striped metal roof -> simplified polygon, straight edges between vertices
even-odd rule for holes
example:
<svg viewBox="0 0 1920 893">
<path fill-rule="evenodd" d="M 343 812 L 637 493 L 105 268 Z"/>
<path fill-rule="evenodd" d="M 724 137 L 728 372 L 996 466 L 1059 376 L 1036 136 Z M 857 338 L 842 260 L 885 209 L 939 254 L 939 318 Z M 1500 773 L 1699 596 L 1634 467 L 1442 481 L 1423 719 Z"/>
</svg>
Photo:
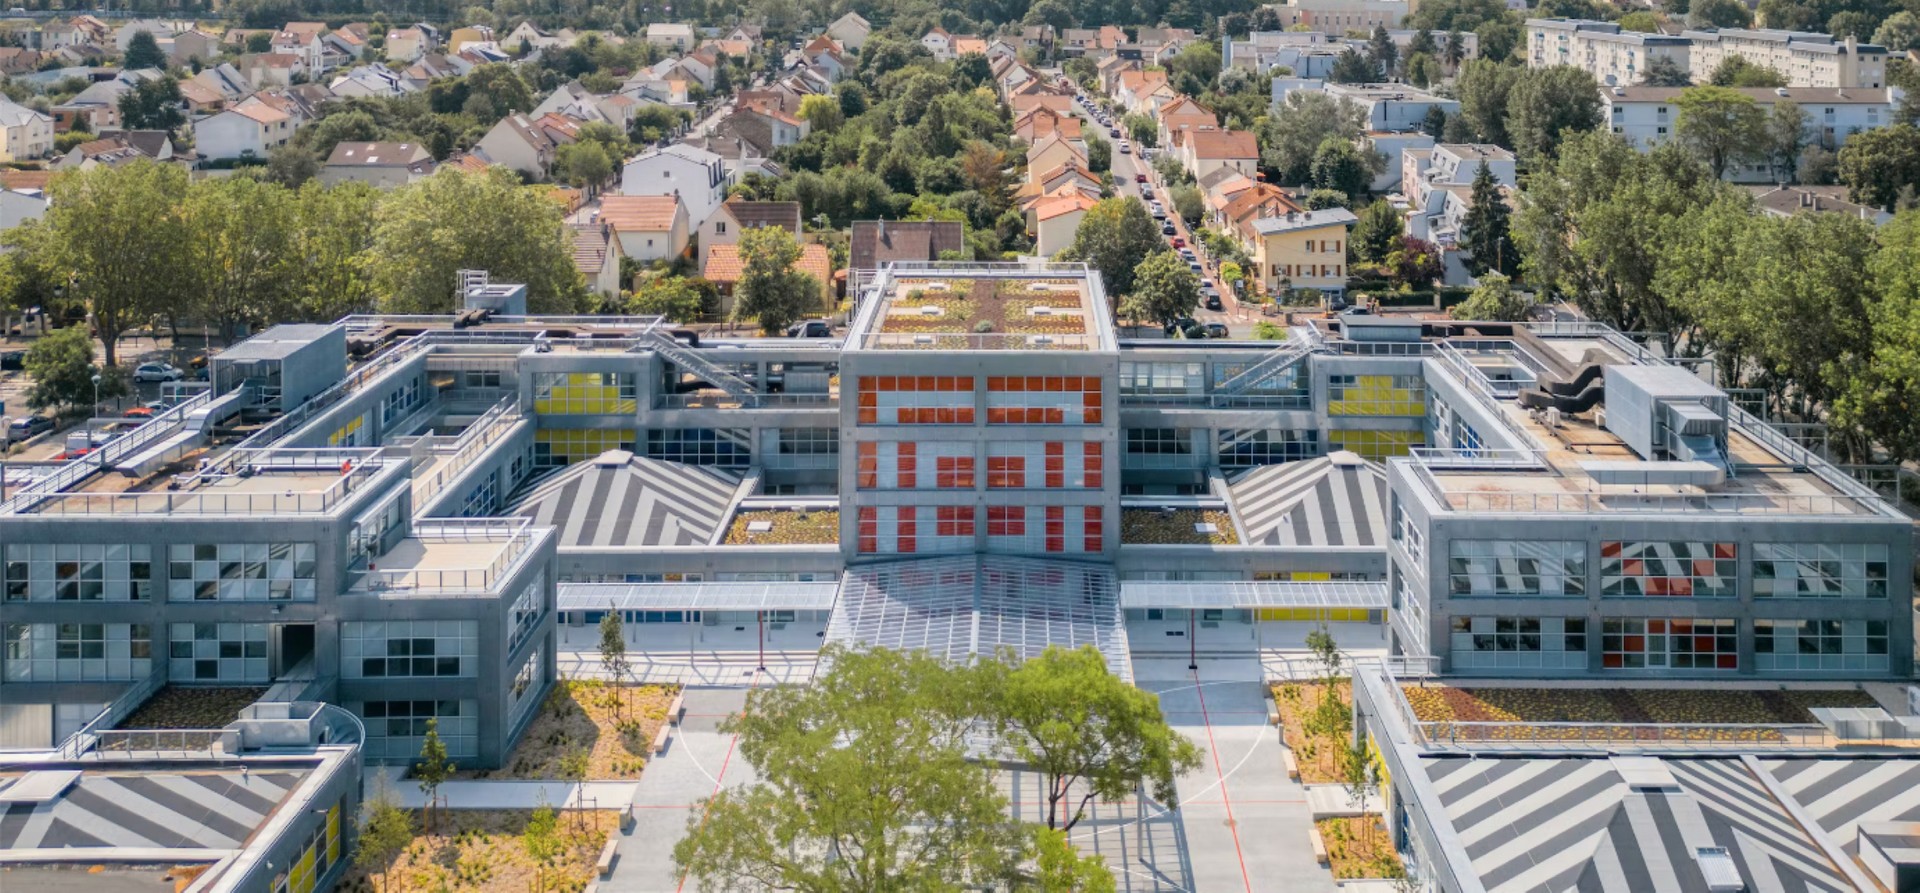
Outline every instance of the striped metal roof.
<svg viewBox="0 0 1920 893">
<path fill-rule="evenodd" d="M 1920 822 L 1920 759 L 1879 759 L 1852 757 L 1848 758 L 1764 759 L 1759 762 L 1801 804 L 1833 841 L 1852 854 L 1858 851 L 1858 828 L 1862 823 L 1885 822 Z"/>
<path fill-rule="evenodd" d="M 714 469 L 634 456 L 621 463 L 603 458 L 576 464 L 538 486 L 515 503 L 509 514 L 532 518 L 536 524 L 555 527 L 558 547 L 613 547 L 706 545 L 727 519 L 739 480 Z"/>
<path fill-rule="evenodd" d="M 125 770 L 85 771 L 77 782 L 53 799 L 0 806 L 0 850 L 15 851 L 97 849 L 108 861 L 116 848 L 229 851 L 241 849 L 308 774 L 307 769 L 290 766 L 287 770 L 257 771 L 214 769 L 203 771 Z"/>
<path fill-rule="evenodd" d="M 1379 466 L 1345 452 L 1308 460 L 1253 468 L 1230 479 L 1229 488 L 1247 543 L 1259 545 L 1306 546 L 1384 546 L 1388 536 L 1386 476 Z"/>
</svg>

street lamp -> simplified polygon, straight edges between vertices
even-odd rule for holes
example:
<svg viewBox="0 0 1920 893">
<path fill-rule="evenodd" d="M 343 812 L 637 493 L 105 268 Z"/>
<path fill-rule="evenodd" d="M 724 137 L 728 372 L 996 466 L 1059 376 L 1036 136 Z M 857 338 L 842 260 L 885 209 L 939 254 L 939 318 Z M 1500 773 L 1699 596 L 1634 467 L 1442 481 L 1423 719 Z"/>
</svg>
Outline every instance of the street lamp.
<svg viewBox="0 0 1920 893">
<path fill-rule="evenodd" d="M 100 402 L 99 391 L 102 380 L 102 376 L 96 373 L 91 377 L 94 393 L 93 407 L 90 415 L 97 415 L 99 411 L 99 404 Z"/>
</svg>

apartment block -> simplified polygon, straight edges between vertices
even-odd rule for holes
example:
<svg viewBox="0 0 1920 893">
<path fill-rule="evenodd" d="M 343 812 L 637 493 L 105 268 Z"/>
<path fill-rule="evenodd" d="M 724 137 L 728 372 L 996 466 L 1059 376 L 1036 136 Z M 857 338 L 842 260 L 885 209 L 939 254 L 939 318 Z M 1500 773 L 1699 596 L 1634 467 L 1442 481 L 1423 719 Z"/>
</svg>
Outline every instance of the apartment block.
<svg viewBox="0 0 1920 893">
<path fill-rule="evenodd" d="M 1568 64 L 1586 71 L 1602 86 L 1628 86 L 1640 84 L 1648 67 L 1654 59 L 1667 59 L 1686 71 L 1690 62 L 1690 41 L 1687 37 L 1624 31 L 1614 22 L 1552 18 L 1527 20 L 1528 66 L 1537 68 Z"/>
<path fill-rule="evenodd" d="M 1897 101 L 1892 88 L 1802 88 L 1735 88 L 1769 112 L 1776 102 L 1789 101 L 1797 104 L 1806 116 L 1806 143 L 1837 150 L 1854 134 L 1892 124 Z M 1672 138 L 1678 115 L 1677 99 L 1685 88 L 1631 87 L 1601 88 L 1602 110 L 1610 129 L 1644 150 Z M 1767 162 L 1735 165 L 1725 175 L 1734 182 L 1757 183 L 1776 182 L 1775 173 Z"/>
<path fill-rule="evenodd" d="M 1887 47 L 1859 43 L 1854 37 L 1836 39 L 1829 34 L 1761 29 L 1706 29 L 1684 31 L 1681 37 L 1691 42 L 1691 68 L 1697 80 L 1703 80 L 1728 58 L 1741 57 L 1752 65 L 1773 69 L 1785 78 L 1789 88 L 1852 88 L 1879 89 L 1886 85 Z"/>
</svg>

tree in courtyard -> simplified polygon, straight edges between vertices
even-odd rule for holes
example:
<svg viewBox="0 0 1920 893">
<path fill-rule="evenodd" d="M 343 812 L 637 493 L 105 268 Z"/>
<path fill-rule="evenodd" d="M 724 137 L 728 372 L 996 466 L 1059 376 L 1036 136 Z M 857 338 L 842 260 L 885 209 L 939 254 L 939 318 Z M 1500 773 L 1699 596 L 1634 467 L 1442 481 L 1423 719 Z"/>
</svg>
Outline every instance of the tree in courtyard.
<svg viewBox="0 0 1920 893">
<path fill-rule="evenodd" d="M 166 76 L 155 79 L 143 81 L 120 96 L 117 105 L 122 117 L 122 126 L 128 129 L 174 130 L 186 124 L 186 118 L 180 107 L 182 100 L 178 81 Z"/>
<path fill-rule="evenodd" d="M 1502 64 L 1486 59 L 1472 59 L 1459 66 L 1455 89 L 1460 103 L 1457 119 L 1464 120 L 1473 133 L 1472 140 L 1506 146 L 1511 145 L 1507 129 L 1507 117 L 1513 88 L 1526 73 L 1526 69 Z"/>
<path fill-rule="evenodd" d="M 1480 276 L 1480 284 L 1466 300 L 1453 308 L 1452 316 L 1458 319 L 1484 321 L 1524 321 L 1528 316 L 1534 303 L 1527 295 L 1514 289 L 1510 278 L 1496 271 L 1488 271 Z"/>
<path fill-rule="evenodd" d="M 1709 73 L 1708 84 L 1712 86 L 1742 88 L 1770 88 L 1786 86 L 1786 78 L 1773 68 L 1754 63 L 1740 55 L 1730 55 Z"/>
<path fill-rule="evenodd" d="M 1118 800 L 1140 790 L 1162 803 L 1175 802 L 1174 778 L 1199 765 L 1202 750 L 1168 726 L 1156 695 L 1135 687 L 1109 672 L 1105 657 L 1091 645 L 1071 651 L 1056 646 L 1022 663 L 1010 651 L 978 667 L 995 699 L 989 710 L 997 732 L 1019 759 L 1041 775 L 1047 806 L 1047 828 L 1070 832 L 1095 799 Z"/>
<path fill-rule="evenodd" d="M 1377 67 L 1367 56 L 1352 48 L 1344 49 L 1336 58 L 1328 74 L 1328 79 L 1337 83 L 1370 83 L 1378 80 Z"/>
<path fill-rule="evenodd" d="M 1297 90 L 1289 93 L 1268 118 L 1259 140 L 1262 166 L 1274 170 L 1280 185 L 1297 185 L 1309 182 L 1316 150 L 1329 138 L 1339 138 L 1351 142 L 1362 135 L 1365 112 L 1356 104 L 1320 91 Z"/>
<path fill-rule="evenodd" d="M 601 664 L 617 685 L 625 678 L 629 669 L 622 619 L 619 612 L 610 604 L 599 625 L 601 639 L 599 647 Z M 620 703 L 624 709 L 625 699 L 620 697 Z"/>
<path fill-rule="evenodd" d="M 512 172 L 497 166 L 476 175 L 445 167 L 434 175 L 388 195 L 380 204 L 373 248 L 368 254 L 375 290 L 382 295 L 381 309 L 403 313 L 445 313 L 455 306 L 456 271 L 463 269 L 489 270 L 494 280 L 527 284 L 530 311 L 542 314 L 573 309 L 583 300 L 584 286 L 565 237 L 561 208 L 542 189 L 523 187 Z"/>
<path fill-rule="evenodd" d="M 680 276 L 661 276 L 643 280 L 635 290 L 628 295 L 625 304 L 625 312 L 632 315 L 644 316 L 659 315 L 673 322 L 688 323 L 696 321 L 705 310 L 708 303 L 707 293 L 694 281 Z"/>
<path fill-rule="evenodd" d="M 1315 630 L 1308 632 L 1306 644 L 1320 670 L 1322 690 L 1322 696 L 1309 720 L 1310 729 L 1330 736 L 1337 733 L 1348 721 L 1347 708 L 1339 699 L 1337 689 L 1344 661 L 1337 642 L 1326 623 L 1322 622 Z"/>
<path fill-rule="evenodd" d="M 964 742 L 984 700 L 971 675 L 922 653 L 846 650 L 829 646 L 821 665 L 831 668 L 809 685 L 754 690 L 743 712 L 723 722 L 723 731 L 737 736 L 737 753 L 759 771 L 759 781 L 719 792 L 690 814 L 686 834 L 672 850 L 676 867 L 700 889 L 772 888 L 811 893 L 992 887 L 1010 880 L 1026 847 L 1026 832 L 1007 818 L 1008 803 L 994 788 L 989 768 L 969 756 Z"/>
<path fill-rule="evenodd" d="M 1853 134 L 1838 153 L 1838 173 L 1840 181 L 1848 187 L 1850 200 L 1877 208 L 1893 208 L 1903 189 L 1910 189 L 1920 182 L 1920 129 L 1911 124 L 1902 123 Z"/>
<path fill-rule="evenodd" d="M 1398 59 L 1398 50 L 1383 24 L 1376 24 L 1368 43 L 1368 57 L 1380 74 L 1382 81 L 1395 73 Z"/>
<path fill-rule="evenodd" d="M 437 795 L 438 788 L 450 778 L 455 768 L 454 764 L 449 760 L 445 745 L 438 733 L 438 718 L 429 718 L 418 759 L 413 767 L 413 774 L 427 802 L 426 814 L 427 830 L 431 833 L 435 816 L 438 810 Z"/>
<path fill-rule="evenodd" d="M 144 29 L 135 32 L 130 39 L 122 60 L 122 68 L 129 71 L 144 69 L 159 69 L 164 71 L 168 64 L 166 55 L 158 45 L 155 35 L 150 31 Z"/>
<path fill-rule="evenodd" d="M 374 874 L 380 891 L 386 890 L 386 875 L 394 858 L 412 841 L 414 831 L 410 815 L 395 803 L 390 792 L 383 785 L 373 796 L 365 800 L 362 805 L 354 858 L 355 866 Z"/>
<path fill-rule="evenodd" d="M 128 392 L 126 379 L 101 370 L 94 364 L 93 341 L 85 326 L 77 325 L 61 329 L 37 340 L 28 350 L 23 362 L 24 370 L 31 383 L 26 393 L 27 406 L 36 409 L 65 406 L 75 406 L 93 401 L 96 391 L 93 380 L 97 375 L 102 379 L 97 393 L 102 398 L 123 396 Z"/>
<path fill-rule="evenodd" d="M 1650 59 L 1641 73 L 1640 85 L 1654 87 L 1686 87 L 1692 84 L 1690 73 L 1671 58 L 1667 56 L 1656 56 Z"/>
<path fill-rule="evenodd" d="M 1360 821 L 1363 829 L 1362 834 L 1370 836 L 1374 824 L 1370 816 L 1365 814 L 1367 801 L 1378 791 L 1380 779 L 1379 765 L 1373 757 L 1365 734 L 1360 735 L 1340 753 L 1342 784 L 1348 795 L 1352 808 L 1363 811 Z"/>
<path fill-rule="evenodd" d="M 1471 187 L 1471 204 L 1462 222 L 1461 233 L 1464 246 L 1471 252 L 1467 262 L 1470 271 L 1477 277 L 1493 270 L 1506 275 L 1517 268 L 1519 257 L 1511 242 L 1510 233 L 1511 210 L 1487 163 L 1483 160 L 1476 171 Z"/>
<path fill-rule="evenodd" d="M 1164 248 L 1153 253 L 1137 266 L 1131 291 L 1121 300 L 1118 309 L 1122 316 L 1138 321 L 1168 322 L 1192 312 L 1199 302 L 1199 279 L 1183 259 L 1173 252 Z"/>
<path fill-rule="evenodd" d="M 1750 96 L 1730 88 L 1699 85 L 1682 91 L 1675 101 L 1678 110 L 1675 125 L 1675 139 L 1702 160 L 1716 178 L 1724 177 L 1730 167 L 1766 156 L 1767 114 Z"/>
<path fill-rule="evenodd" d="M 1808 115 L 1798 104 L 1789 99 L 1778 98 L 1766 118 L 1764 154 L 1770 159 L 1780 183 L 1798 182 L 1800 159 L 1807 145 Z"/>
<path fill-rule="evenodd" d="M 532 814 L 521 836 L 521 843 L 528 856 L 534 863 L 536 874 L 536 892 L 545 890 L 545 872 L 561 854 L 562 846 L 556 814 L 542 793 L 540 802 Z"/>
<path fill-rule="evenodd" d="M 1146 257 L 1164 246 L 1158 227 L 1142 203 L 1131 198 L 1115 197 L 1099 202 L 1084 215 L 1076 230 L 1073 242 L 1065 251 L 1061 259 L 1084 262 L 1099 271 L 1110 294 L 1126 294 L 1133 291 L 1136 269 Z"/>
<path fill-rule="evenodd" d="M 1430 242 L 1409 236 L 1403 236 L 1385 261 L 1390 277 L 1398 288 L 1424 289 L 1441 275 L 1444 270 L 1438 248 Z"/>
<path fill-rule="evenodd" d="M 1349 245 L 1352 263 L 1383 264 L 1397 245 L 1403 228 L 1401 214 L 1387 201 L 1375 201 L 1360 212 Z"/>
<path fill-rule="evenodd" d="M 1351 140 L 1329 137 L 1316 148 L 1311 166 L 1312 184 L 1316 189 L 1337 191 L 1353 199 L 1368 193 L 1373 174 L 1370 158 L 1372 152 L 1357 147 Z"/>
<path fill-rule="evenodd" d="M 1064 832 L 1036 827 L 1033 834 L 1034 877 L 1037 893 L 1115 893 L 1118 885 L 1114 876 L 1100 855 L 1081 856 Z"/>
<path fill-rule="evenodd" d="M 791 324 L 820 309 L 821 284 L 812 276 L 794 267 L 803 252 L 789 231 L 781 227 L 755 227 L 742 232 L 737 246 L 743 270 L 735 291 L 734 316 L 756 319 L 763 332 L 770 335 L 782 333 Z"/>
<path fill-rule="evenodd" d="M 117 340 L 123 332 L 147 322 L 170 306 L 187 287 L 184 248 L 187 238 L 177 210 L 187 190 L 187 173 L 179 166 L 142 159 L 126 164 L 73 172 L 54 179 L 49 186 L 49 207 L 43 219 L 47 238 L 33 246 L 49 254 L 39 260 L 69 283 L 68 293 L 89 308 L 109 366 L 117 365 Z"/>
</svg>

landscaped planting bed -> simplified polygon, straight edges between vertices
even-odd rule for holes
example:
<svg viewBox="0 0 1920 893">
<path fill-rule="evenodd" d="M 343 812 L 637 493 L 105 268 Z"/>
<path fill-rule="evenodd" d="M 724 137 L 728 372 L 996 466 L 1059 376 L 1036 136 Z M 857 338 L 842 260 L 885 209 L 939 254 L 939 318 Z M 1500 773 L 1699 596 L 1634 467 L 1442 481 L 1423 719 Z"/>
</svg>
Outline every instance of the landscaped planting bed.
<svg viewBox="0 0 1920 893">
<path fill-rule="evenodd" d="M 881 326 L 882 333 L 946 333 L 1036 335 L 1084 335 L 1087 330 L 1077 286 L 1067 280 L 982 280 L 975 280 L 964 293 L 943 281 L 902 281 L 898 297 L 891 304 Z M 1025 338 L 1005 342 L 1007 348 L 1027 347 Z M 1031 311 L 1040 307 L 1052 308 L 1055 312 L 1037 316 Z M 937 315 L 923 312 L 927 307 L 939 308 Z"/>
<path fill-rule="evenodd" d="M 1319 682 L 1289 682 L 1273 686 L 1274 701 L 1280 717 L 1284 742 L 1293 753 L 1299 766 L 1302 784 L 1342 783 L 1341 762 L 1350 731 L 1351 691 L 1350 681 L 1340 680 L 1334 685 L 1334 695 L 1340 706 L 1342 719 L 1331 728 L 1315 719 L 1316 710 L 1325 699 L 1326 685 Z"/>
<path fill-rule="evenodd" d="M 1122 511 L 1122 544 L 1211 545 L 1237 545 L 1239 541 L 1230 513 L 1224 510 L 1183 509 L 1168 511 L 1153 509 L 1127 509 Z M 1214 532 L 1204 533 L 1196 531 L 1196 524 L 1213 524 Z"/>
<path fill-rule="evenodd" d="M 1666 731 L 1664 735 L 1702 740 L 1779 740 L 1779 734 L 1769 729 L 1712 729 L 1708 725 L 1778 725 L 1815 723 L 1809 707 L 1875 707 L 1872 697 L 1856 689 L 1796 690 L 1517 688 L 1406 684 L 1402 688 L 1418 720 L 1442 724 L 1428 729 L 1428 734 L 1442 737 L 1454 734 L 1499 740 L 1614 738 L 1628 736 L 1627 725 L 1695 725 L 1699 728 Z M 1453 729 L 1446 722 L 1515 724 L 1505 728 L 1478 727 Z M 1600 724 L 1591 729 L 1550 725 L 1563 723 Z"/>
<path fill-rule="evenodd" d="M 1356 818 L 1329 818 L 1316 821 L 1316 826 L 1328 850 L 1329 864 L 1335 879 L 1397 879 L 1405 876 L 1405 868 L 1380 817 L 1370 815 Z"/>
<path fill-rule="evenodd" d="M 577 760 L 582 751 L 588 755 L 585 778 L 592 780 L 639 778 L 645 764 L 648 745 L 666 720 L 668 708 L 679 690 L 679 686 L 615 684 L 599 680 L 564 680 L 553 686 L 538 714 L 501 769 L 458 772 L 460 778 L 559 780 L 570 777 L 563 764 Z"/>
<path fill-rule="evenodd" d="M 435 832 L 425 833 L 422 815 L 413 813 L 416 836 L 387 869 L 376 888 L 382 893 L 424 893 L 441 890 L 522 893 L 536 889 L 538 879 L 544 880 L 544 889 L 553 893 L 578 893 L 594 880 L 596 863 L 608 837 L 618 828 L 618 813 L 609 811 L 559 813 L 556 828 L 561 844 L 559 856 L 540 873 L 521 839 L 532 814 L 531 810 L 442 810 L 434 817 Z M 338 887 L 345 893 L 375 893 L 375 878 L 365 869 L 353 868 Z"/>
<path fill-rule="evenodd" d="M 839 514 L 837 510 L 814 510 L 805 512 L 792 510 L 741 511 L 734 518 L 725 541 L 729 545 L 756 545 L 833 544 L 838 542 Z M 749 530 L 750 526 L 757 522 L 766 522 L 773 525 L 771 530 Z"/>
<path fill-rule="evenodd" d="M 117 728 L 125 730 L 198 730 L 222 728 L 236 719 L 240 711 L 263 696 L 267 690 L 262 687 L 193 687 L 169 684 L 163 687 L 120 723 Z"/>
</svg>

